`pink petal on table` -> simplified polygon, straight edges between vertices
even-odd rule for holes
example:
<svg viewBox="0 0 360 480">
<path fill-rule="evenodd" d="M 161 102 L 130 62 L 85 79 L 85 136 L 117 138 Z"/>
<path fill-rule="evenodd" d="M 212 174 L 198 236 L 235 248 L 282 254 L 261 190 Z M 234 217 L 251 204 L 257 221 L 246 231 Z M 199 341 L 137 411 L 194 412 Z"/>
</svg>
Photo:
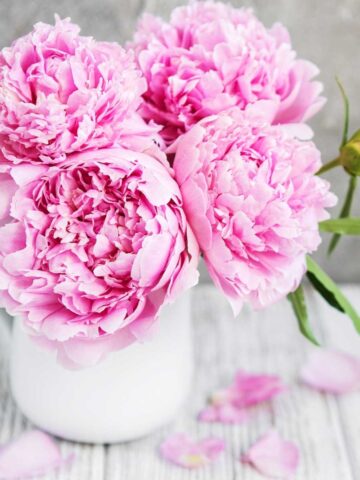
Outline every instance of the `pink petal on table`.
<svg viewBox="0 0 360 480">
<path fill-rule="evenodd" d="M 46 474 L 47 473 L 71 462 L 72 456 L 64 459 L 61 455 L 59 447 L 50 436 L 40 431 L 34 430 L 23 433 L 20 437 L 6 445 L 0 447 L 0 480 L 6 480 L 25 479 Z"/>
<path fill-rule="evenodd" d="M 232 401 L 233 404 L 241 408 L 253 406 L 263 402 L 268 401 L 284 391 L 286 388 L 279 376 L 264 374 L 255 374 L 239 371 L 236 375 L 232 386 L 230 386 Z"/>
<path fill-rule="evenodd" d="M 198 416 L 198 420 L 209 423 L 217 423 L 215 422 L 226 424 L 240 424 L 246 422 L 250 416 L 249 412 L 245 409 L 241 409 L 234 406 L 230 404 L 224 404 L 222 405 L 209 405 L 200 412 Z"/>
<path fill-rule="evenodd" d="M 236 423 L 242 423 L 248 419 L 249 415 L 249 408 L 270 400 L 278 394 L 283 392 L 286 388 L 281 379 L 277 375 L 255 374 L 249 373 L 242 371 L 238 371 L 232 384 L 228 387 L 224 389 L 216 391 L 210 398 L 209 405 L 200 412 L 198 419 L 205 422 Z"/>
<path fill-rule="evenodd" d="M 360 359 L 345 353 L 329 350 L 325 350 L 319 349 L 311 354 L 307 362 L 301 370 L 300 377 L 303 382 L 314 389 L 329 393 L 338 394 L 350 392 L 360 388 Z"/>
<path fill-rule="evenodd" d="M 195 441 L 185 434 L 174 434 L 166 439 L 160 446 L 160 453 L 163 458 L 172 463 L 185 468 L 193 469 L 205 466 L 216 460 L 218 457 L 225 449 L 225 444 L 223 440 L 213 437 L 209 437 L 199 441 Z"/>
<path fill-rule="evenodd" d="M 252 465 L 257 471 L 266 476 L 273 478 L 277 478 L 285 480 L 289 480 L 293 478 L 299 463 L 299 450 L 295 444 L 281 438 L 278 432 L 271 431 L 260 438 L 246 453 L 242 458 L 242 462 Z"/>
</svg>

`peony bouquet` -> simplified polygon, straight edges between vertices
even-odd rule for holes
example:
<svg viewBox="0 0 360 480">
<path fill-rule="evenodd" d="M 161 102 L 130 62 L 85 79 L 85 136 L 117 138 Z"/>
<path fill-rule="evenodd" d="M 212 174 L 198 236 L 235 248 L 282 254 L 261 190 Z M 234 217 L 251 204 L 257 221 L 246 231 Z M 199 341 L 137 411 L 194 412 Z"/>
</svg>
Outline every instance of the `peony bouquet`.
<svg viewBox="0 0 360 480">
<path fill-rule="evenodd" d="M 313 78 L 319 73 L 315 65 L 296 56 L 285 28 L 277 24 L 267 30 L 251 11 L 208 1 L 175 8 L 168 23 L 146 14 L 141 21 L 132 41 L 125 47 L 79 35 L 79 28 L 68 20 L 56 19 L 55 26 L 37 23 L 31 32 L 0 52 L 0 174 L 1 178 L 0 303 L 10 314 L 21 318 L 29 333 L 39 342 L 55 349 L 60 360 L 84 366 L 100 361 L 106 354 L 147 337 L 162 308 L 198 282 L 198 262 L 201 255 L 216 286 L 223 292 L 237 315 L 245 301 L 260 309 L 286 296 L 291 300 L 302 331 L 309 339 L 316 341 L 309 326 L 301 283 L 306 271 L 314 287 L 334 306 L 348 314 L 360 331 L 360 318 L 337 287 L 308 254 L 315 252 L 321 241 L 319 230 L 340 234 L 356 233 L 360 222 L 349 217 L 351 197 L 357 175 L 358 141 L 356 135 L 348 141 L 346 128 L 339 158 L 322 168 L 320 153 L 311 140 L 312 132 L 305 122 L 323 106 L 322 85 Z M 350 175 L 350 190 L 340 220 L 329 220 L 327 209 L 337 203 L 328 183 L 318 174 L 341 163 Z"/>
</svg>

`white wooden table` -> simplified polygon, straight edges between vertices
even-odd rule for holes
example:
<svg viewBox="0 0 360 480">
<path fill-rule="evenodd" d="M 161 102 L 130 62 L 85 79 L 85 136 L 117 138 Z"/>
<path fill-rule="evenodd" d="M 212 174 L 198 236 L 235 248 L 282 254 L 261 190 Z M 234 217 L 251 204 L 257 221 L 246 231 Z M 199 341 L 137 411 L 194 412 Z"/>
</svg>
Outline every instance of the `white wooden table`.
<svg viewBox="0 0 360 480">
<path fill-rule="evenodd" d="M 296 442 L 301 450 L 301 461 L 296 480 L 360 480 L 360 392 L 338 398 L 317 393 L 300 384 L 297 379 L 299 369 L 311 347 L 300 335 L 288 303 L 284 301 L 258 314 L 245 308 L 239 318 L 234 321 L 226 301 L 212 286 L 204 285 L 194 289 L 193 304 L 193 318 L 195 329 L 196 355 L 196 372 L 191 397 L 172 425 L 142 440 L 126 444 L 109 446 L 93 446 L 62 442 L 63 452 L 75 452 L 77 458 L 70 470 L 47 476 L 46 480 L 258 480 L 263 478 L 247 466 L 242 465 L 239 461 L 240 454 L 263 433 L 274 426 L 286 437 Z M 219 386 L 228 385 L 238 367 L 256 372 L 277 373 L 290 385 L 289 392 L 280 396 L 269 406 L 261 406 L 255 416 L 247 424 L 239 426 L 226 426 L 196 422 L 196 415 L 206 402 L 207 395 Z M 199 438 L 212 434 L 225 438 L 228 447 L 226 453 L 215 465 L 196 471 L 188 471 L 167 464 L 159 458 L 156 451 L 159 443 L 169 432 L 187 432 Z M 310 295 L 309 308 L 319 337 L 325 345 L 340 348 L 360 355 L 360 340 L 345 317 L 329 308 L 317 297 Z M 31 427 L 16 408 L 8 391 L 7 368 L 8 338 L 3 327 L 0 331 L 0 444 L 18 435 L 20 431 Z M 360 286 L 348 286 L 343 289 L 360 311 Z"/>
</svg>

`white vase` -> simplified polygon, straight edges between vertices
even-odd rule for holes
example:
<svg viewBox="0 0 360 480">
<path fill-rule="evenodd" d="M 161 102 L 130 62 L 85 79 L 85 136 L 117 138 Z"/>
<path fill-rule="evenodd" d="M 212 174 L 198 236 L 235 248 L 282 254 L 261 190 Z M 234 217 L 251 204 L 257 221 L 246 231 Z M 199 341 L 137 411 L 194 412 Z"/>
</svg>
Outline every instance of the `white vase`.
<svg viewBox="0 0 360 480">
<path fill-rule="evenodd" d="M 37 426 L 64 439 L 90 443 L 111 443 L 131 440 L 145 435 L 171 421 L 186 398 L 190 387 L 193 367 L 192 337 L 190 307 L 190 294 L 188 293 L 163 310 L 160 316 L 157 330 L 151 339 L 143 343 L 134 344 L 124 349 L 109 355 L 106 359 L 95 366 L 79 370 L 68 370 L 57 362 L 54 353 L 44 349 L 33 342 L 24 330 L 21 322 L 16 319 L 13 332 L 10 367 L 10 379 L 12 392 L 16 402 L 23 413 Z"/>
</svg>

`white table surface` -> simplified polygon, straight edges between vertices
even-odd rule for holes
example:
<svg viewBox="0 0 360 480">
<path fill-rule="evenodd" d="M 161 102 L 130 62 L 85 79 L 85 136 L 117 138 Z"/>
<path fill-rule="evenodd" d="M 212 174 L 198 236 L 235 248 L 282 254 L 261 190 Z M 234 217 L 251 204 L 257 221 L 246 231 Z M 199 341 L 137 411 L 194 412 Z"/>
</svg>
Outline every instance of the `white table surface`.
<svg viewBox="0 0 360 480">
<path fill-rule="evenodd" d="M 289 305 L 286 300 L 262 312 L 255 312 L 245 309 L 235 321 L 226 302 L 212 286 L 204 285 L 194 289 L 193 302 L 193 319 L 195 330 L 196 370 L 191 397 L 173 423 L 167 427 L 140 441 L 110 446 L 95 446 L 61 442 L 63 453 L 74 452 L 77 457 L 71 469 L 41 478 L 64 480 L 254 480 L 264 478 L 249 467 L 239 463 L 239 456 L 263 433 L 274 427 L 284 436 L 296 442 L 301 450 L 301 461 L 296 480 L 360 480 L 360 392 L 339 397 L 319 394 L 300 384 L 297 379 L 299 369 L 312 347 L 300 335 Z M 214 389 L 228 384 L 239 367 L 254 372 L 277 373 L 289 384 L 289 391 L 275 399 L 271 404 L 259 407 L 253 418 L 245 425 L 235 426 L 200 423 L 196 421 L 196 415 L 204 405 L 207 397 Z M 227 453 L 213 465 L 197 471 L 187 471 L 168 464 L 158 457 L 156 450 L 160 442 L 169 432 L 187 432 L 198 438 L 212 434 L 224 438 L 227 444 Z M 317 333 L 324 345 L 338 348 L 360 355 L 360 338 L 354 332 L 350 323 L 344 316 L 324 304 L 322 300 L 308 292 L 310 313 Z M 16 436 L 23 430 L 32 427 L 14 405 L 8 389 L 7 374 L 7 361 L 9 341 L 2 321 L 0 335 L 0 444 Z M 360 286 L 348 285 L 343 289 L 360 311 Z"/>
</svg>

